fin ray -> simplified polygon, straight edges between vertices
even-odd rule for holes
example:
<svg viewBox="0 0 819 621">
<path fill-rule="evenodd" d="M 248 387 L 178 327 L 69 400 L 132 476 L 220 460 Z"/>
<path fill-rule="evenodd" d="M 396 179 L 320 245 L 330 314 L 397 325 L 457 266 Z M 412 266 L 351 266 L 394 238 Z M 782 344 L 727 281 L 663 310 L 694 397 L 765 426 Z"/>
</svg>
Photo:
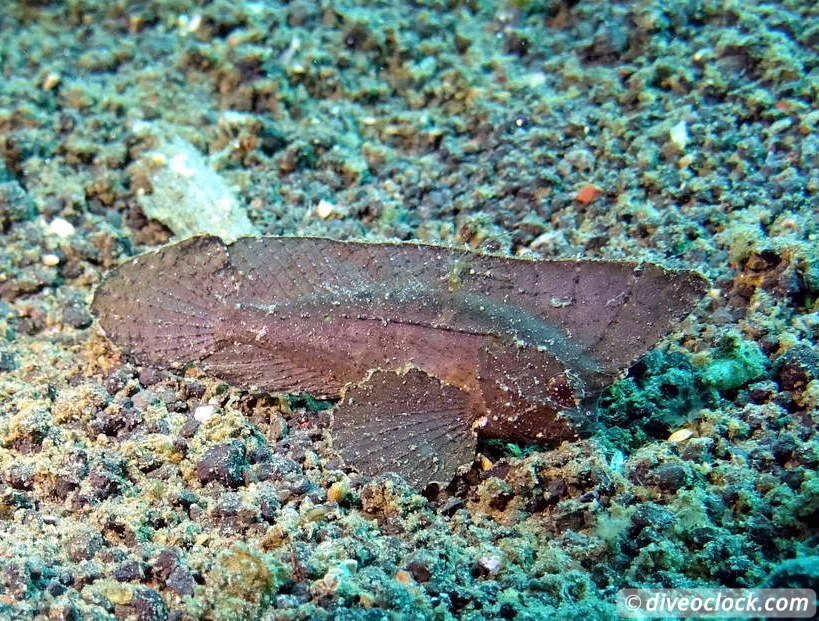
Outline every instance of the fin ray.
<svg viewBox="0 0 819 621">
<path fill-rule="evenodd" d="M 456 474 L 459 468 L 469 463 L 474 455 L 476 438 L 471 426 L 475 415 L 469 394 L 416 368 L 411 368 L 402 372 L 376 370 L 364 381 L 345 389 L 343 399 L 334 412 L 331 427 L 334 448 L 348 464 L 354 466 L 363 474 L 372 476 L 389 471 L 398 473 L 418 490 L 434 480 L 446 485 Z"/>
</svg>

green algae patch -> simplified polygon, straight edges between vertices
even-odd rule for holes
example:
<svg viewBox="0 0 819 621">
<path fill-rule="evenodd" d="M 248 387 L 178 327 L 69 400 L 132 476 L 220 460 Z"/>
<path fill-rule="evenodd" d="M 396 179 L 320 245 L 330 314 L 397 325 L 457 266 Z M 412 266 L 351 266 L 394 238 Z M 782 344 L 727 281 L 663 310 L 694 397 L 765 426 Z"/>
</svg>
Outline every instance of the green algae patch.
<svg viewBox="0 0 819 621">
<path fill-rule="evenodd" d="M 214 606 L 211 616 L 216 620 L 226 620 L 254 618 L 258 613 L 290 578 L 287 568 L 272 556 L 237 543 L 218 556 L 206 577 L 206 587 L 209 592 L 206 599 L 213 602 Z"/>
<path fill-rule="evenodd" d="M 768 360 L 757 344 L 742 338 L 739 334 L 732 332 L 724 336 L 713 349 L 690 356 L 682 352 L 652 351 L 630 369 L 628 376 L 609 387 L 601 394 L 598 420 L 603 426 L 605 438 L 612 446 L 629 451 L 645 443 L 649 437 L 661 437 L 684 424 L 692 412 L 700 408 L 714 406 L 719 399 L 719 393 L 737 388 L 766 375 L 769 370 Z"/>
<path fill-rule="evenodd" d="M 703 385 L 689 357 L 683 353 L 654 350 L 648 354 L 631 369 L 628 376 L 606 389 L 601 396 L 599 419 L 608 429 L 607 435 L 616 445 L 630 447 L 639 446 L 645 439 L 645 434 L 664 435 L 684 422 L 691 411 L 705 405 L 703 397 Z M 640 421 L 638 426 L 632 425 L 636 421 Z M 620 434 L 616 428 L 624 428 Z"/>
<path fill-rule="evenodd" d="M 712 360 L 702 369 L 701 376 L 703 383 L 719 391 L 724 391 L 734 389 L 762 376 L 768 371 L 768 361 L 764 354 L 756 343 L 742 339 L 739 335 L 732 333 L 722 339 L 719 344 L 712 352 Z"/>
<path fill-rule="evenodd" d="M 107 579 L 102 579 L 97 581 L 91 586 L 90 591 L 101 595 L 113 604 L 118 605 L 130 604 L 133 599 L 133 587 L 115 580 Z"/>
<path fill-rule="evenodd" d="M 69 423 L 67 422 L 86 424 L 92 419 L 96 412 L 105 407 L 110 399 L 103 385 L 92 382 L 85 382 L 75 387 L 71 387 L 61 391 L 55 401 L 53 408 L 53 415 L 55 423 Z"/>
</svg>

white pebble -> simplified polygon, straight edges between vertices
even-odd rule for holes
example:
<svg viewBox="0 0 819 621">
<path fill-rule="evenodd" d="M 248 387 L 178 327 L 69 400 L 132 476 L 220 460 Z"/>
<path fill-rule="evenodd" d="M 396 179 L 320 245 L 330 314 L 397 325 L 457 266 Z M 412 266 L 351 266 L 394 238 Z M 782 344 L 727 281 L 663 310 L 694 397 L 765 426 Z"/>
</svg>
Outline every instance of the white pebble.
<svg viewBox="0 0 819 621">
<path fill-rule="evenodd" d="M 68 221 L 57 216 L 49 225 L 49 232 L 58 236 L 59 237 L 69 237 L 75 233 L 75 227 Z"/>
<path fill-rule="evenodd" d="M 479 559 L 479 563 L 484 569 L 490 573 L 496 572 L 501 566 L 501 562 L 499 558 L 494 556 L 484 556 Z"/>
<path fill-rule="evenodd" d="M 59 256 L 55 254 L 44 254 L 41 258 L 42 263 L 47 266 L 51 267 L 59 265 L 60 260 Z"/>
<path fill-rule="evenodd" d="M 676 431 L 671 434 L 667 439 L 668 442 L 674 443 L 678 443 L 686 441 L 694 435 L 694 432 L 690 429 L 684 428 Z"/>
<path fill-rule="evenodd" d="M 689 137 L 687 130 L 687 123 L 683 120 L 672 127 L 669 132 L 669 136 L 672 143 L 682 151 L 686 147 Z"/>
<path fill-rule="evenodd" d="M 327 219 L 337 214 L 337 209 L 335 205 L 327 200 L 321 199 L 318 204 L 316 208 L 316 213 L 319 217 L 323 219 Z"/>
<path fill-rule="evenodd" d="M 216 406 L 208 404 L 209 405 L 201 405 L 196 408 L 194 412 L 194 419 L 201 423 L 205 422 L 215 415 L 216 410 Z"/>
</svg>

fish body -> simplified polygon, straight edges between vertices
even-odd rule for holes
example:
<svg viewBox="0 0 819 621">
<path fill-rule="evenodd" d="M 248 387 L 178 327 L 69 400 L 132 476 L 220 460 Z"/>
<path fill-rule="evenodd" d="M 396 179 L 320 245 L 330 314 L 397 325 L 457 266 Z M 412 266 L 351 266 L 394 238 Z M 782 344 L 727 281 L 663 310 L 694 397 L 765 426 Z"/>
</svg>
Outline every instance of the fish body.
<svg viewBox="0 0 819 621">
<path fill-rule="evenodd" d="M 591 412 L 597 394 L 668 331 L 673 321 L 688 313 L 704 290 L 705 280 L 693 271 L 673 271 L 646 263 L 574 260 L 552 261 L 511 258 L 422 243 L 341 242 L 322 238 L 292 237 L 242 238 L 228 245 L 215 236 L 195 237 L 134 259 L 115 269 L 98 288 L 92 307 L 108 337 L 137 359 L 164 368 L 195 362 L 207 372 L 239 386 L 283 393 L 303 392 L 340 401 L 333 414 L 331 430 L 334 446 L 345 460 L 367 475 L 395 470 L 418 488 L 431 481 L 447 482 L 472 458 L 477 435 L 528 441 L 557 441 L 573 437 Z"/>
</svg>

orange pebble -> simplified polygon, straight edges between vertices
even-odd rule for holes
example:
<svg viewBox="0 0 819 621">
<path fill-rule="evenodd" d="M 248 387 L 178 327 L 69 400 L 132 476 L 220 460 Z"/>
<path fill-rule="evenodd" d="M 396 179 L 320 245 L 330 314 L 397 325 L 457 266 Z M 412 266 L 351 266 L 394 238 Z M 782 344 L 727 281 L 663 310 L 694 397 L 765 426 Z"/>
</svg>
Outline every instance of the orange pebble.
<svg viewBox="0 0 819 621">
<path fill-rule="evenodd" d="M 398 570 L 395 575 L 395 579 L 399 582 L 403 584 L 409 584 L 413 582 L 413 579 L 410 573 L 405 570 Z"/>
<path fill-rule="evenodd" d="M 601 189 L 596 186 L 588 183 L 579 189 L 576 194 L 576 200 L 584 204 L 588 204 L 590 203 L 602 194 Z"/>
</svg>

